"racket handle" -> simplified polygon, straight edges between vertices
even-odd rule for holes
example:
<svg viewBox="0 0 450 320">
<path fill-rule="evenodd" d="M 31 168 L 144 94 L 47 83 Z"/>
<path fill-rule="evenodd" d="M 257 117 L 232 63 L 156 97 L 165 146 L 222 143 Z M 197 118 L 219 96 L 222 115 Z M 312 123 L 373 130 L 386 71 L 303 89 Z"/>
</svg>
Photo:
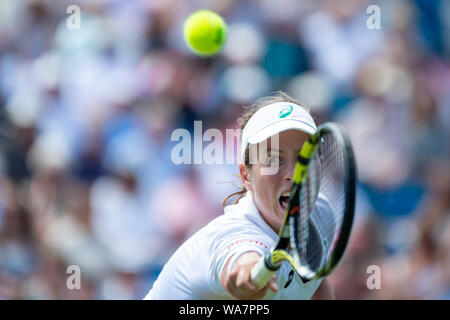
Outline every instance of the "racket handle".
<svg viewBox="0 0 450 320">
<path fill-rule="evenodd" d="M 255 264 L 251 272 L 251 280 L 254 284 L 258 286 L 259 289 L 263 288 L 269 281 L 272 276 L 276 271 L 277 270 L 272 270 L 268 268 L 265 261 L 265 257 L 261 257 L 259 261 Z"/>
</svg>

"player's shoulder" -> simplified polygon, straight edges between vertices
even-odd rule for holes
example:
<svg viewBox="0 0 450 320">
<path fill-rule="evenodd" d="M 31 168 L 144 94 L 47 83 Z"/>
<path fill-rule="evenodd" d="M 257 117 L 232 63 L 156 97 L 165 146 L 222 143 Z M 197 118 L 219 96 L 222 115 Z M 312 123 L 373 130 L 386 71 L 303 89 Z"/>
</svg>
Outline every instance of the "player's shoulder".
<svg viewBox="0 0 450 320">
<path fill-rule="evenodd" d="M 213 227 L 219 228 L 223 230 L 234 229 L 248 229 L 253 230 L 257 232 L 265 233 L 265 228 L 267 227 L 264 221 L 257 210 L 256 211 L 254 207 L 247 205 L 247 203 L 242 200 L 237 204 L 229 205 L 224 208 L 224 213 L 220 216 L 214 222 Z"/>
<path fill-rule="evenodd" d="M 218 217 L 212 221 L 204 228 L 204 232 L 213 234 L 217 236 L 221 236 L 232 233 L 249 233 L 264 234 L 264 232 L 259 224 L 255 220 L 250 217 L 244 212 L 238 214 L 228 214 L 226 213 Z"/>
<path fill-rule="evenodd" d="M 256 212 L 250 207 L 244 205 L 240 202 L 239 204 L 236 204 L 225 207 L 224 212 L 222 215 L 216 218 L 203 228 L 202 232 L 211 239 L 217 240 L 238 239 L 243 237 L 262 238 L 266 238 L 268 233 L 267 226 L 257 211 Z"/>
</svg>

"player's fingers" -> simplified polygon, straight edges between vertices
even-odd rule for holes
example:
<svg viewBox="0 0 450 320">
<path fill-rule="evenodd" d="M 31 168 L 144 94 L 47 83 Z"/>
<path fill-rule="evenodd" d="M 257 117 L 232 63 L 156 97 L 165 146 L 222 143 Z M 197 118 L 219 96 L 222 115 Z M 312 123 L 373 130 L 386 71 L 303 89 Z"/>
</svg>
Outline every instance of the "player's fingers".
<svg viewBox="0 0 450 320">
<path fill-rule="evenodd" d="M 250 277 L 250 271 L 243 267 L 239 272 L 236 279 L 236 285 L 240 296 L 245 299 L 260 299 L 267 293 L 267 288 L 259 289 L 257 285 L 253 284 Z"/>
<path fill-rule="evenodd" d="M 225 286 L 228 291 L 233 294 L 236 294 L 237 287 L 236 286 L 236 279 L 238 274 L 238 270 L 239 269 L 235 268 L 231 270 L 225 281 Z"/>
<path fill-rule="evenodd" d="M 276 292 L 278 291 L 277 281 L 276 279 L 276 275 L 274 274 L 269 281 L 268 286 L 269 287 L 271 291 Z"/>
<path fill-rule="evenodd" d="M 238 288 L 245 290 L 251 291 L 255 290 L 255 286 L 250 282 L 250 275 L 246 268 L 241 268 L 238 273 L 236 280 L 236 284 Z"/>
</svg>

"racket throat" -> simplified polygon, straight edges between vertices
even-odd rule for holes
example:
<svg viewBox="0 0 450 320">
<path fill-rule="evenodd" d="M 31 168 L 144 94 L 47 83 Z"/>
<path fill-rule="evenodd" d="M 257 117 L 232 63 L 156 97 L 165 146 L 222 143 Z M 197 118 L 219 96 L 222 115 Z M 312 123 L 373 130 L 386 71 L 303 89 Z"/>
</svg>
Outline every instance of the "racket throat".
<svg viewBox="0 0 450 320">
<path fill-rule="evenodd" d="M 283 260 L 278 260 L 276 255 L 274 255 L 274 250 L 269 250 L 265 255 L 264 259 L 265 265 L 269 270 L 273 271 L 277 271 L 280 267 Z"/>
</svg>

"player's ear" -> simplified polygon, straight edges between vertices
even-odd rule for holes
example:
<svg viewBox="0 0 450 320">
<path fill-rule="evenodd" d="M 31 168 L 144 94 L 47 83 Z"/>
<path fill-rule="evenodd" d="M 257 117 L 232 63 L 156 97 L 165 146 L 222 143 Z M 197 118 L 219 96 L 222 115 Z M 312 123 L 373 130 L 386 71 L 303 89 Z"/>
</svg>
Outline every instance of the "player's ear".
<svg viewBox="0 0 450 320">
<path fill-rule="evenodd" d="M 250 168 L 246 165 L 242 163 L 240 165 L 239 163 L 239 168 L 240 176 L 242 184 L 247 190 L 251 190 L 250 173 Z"/>
</svg>

